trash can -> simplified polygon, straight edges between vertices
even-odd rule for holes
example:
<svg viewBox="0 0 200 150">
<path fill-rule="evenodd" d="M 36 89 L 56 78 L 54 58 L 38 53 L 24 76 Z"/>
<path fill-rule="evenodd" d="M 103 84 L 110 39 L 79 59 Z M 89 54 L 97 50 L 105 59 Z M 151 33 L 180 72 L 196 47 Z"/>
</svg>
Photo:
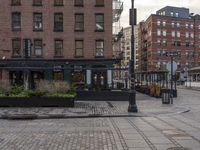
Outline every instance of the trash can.
<svg viewBox="0 0 200 150">
<path fill-rule="evenodd" d="M 171 98 L 171 90 L 169 89 L 162 89 L 161 92 L 162 100 L 162 104 L 170 104 Z"/>
</svg>

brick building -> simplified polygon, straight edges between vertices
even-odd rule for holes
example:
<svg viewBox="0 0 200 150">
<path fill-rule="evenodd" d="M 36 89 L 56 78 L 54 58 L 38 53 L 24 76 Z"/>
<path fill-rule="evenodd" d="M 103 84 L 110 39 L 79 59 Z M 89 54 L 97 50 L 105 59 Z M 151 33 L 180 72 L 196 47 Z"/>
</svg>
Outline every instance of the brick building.
<svg viewBox="0 0 200 150">
<path fill-rule="evenodd" d="M 22 85 L 25 83 L 32 83 L 27 86 L 33 87 L 36 81 L 41 79 L 50 80 L 63 80 L 80 84 L 86 84 L 96 86 L 106 87 L 111 85 L 112 75 L 112 68 L 115 61 L 113 58 L 112 45 L 112 22 L 113 18 L 112 11 L 113 0 L 0 0 L 0 58 L 0 72 L 2 80 L 9 79 L 12 84 Z"/>
<path fill-rule="evenodd" d="M 176 7 L 167 6 L 157 11 L 156 14 L 150 15 L 147 20 L 139 23 L 139 27 L 138 31 L 139 33 L 138 37 L 139 51 L 139 71 L 166 70 L 166 64 L 170 61 L 170 57 L 166 56 L 167 52 L 177 52 L 178 56 L 173 59 L 177 63 L 179 71 L 183 71 L 185 68 L 189 68 L 200 65 L 200 15 L 195 15 L 189 12 L 189 9 Z"/>
</svg>

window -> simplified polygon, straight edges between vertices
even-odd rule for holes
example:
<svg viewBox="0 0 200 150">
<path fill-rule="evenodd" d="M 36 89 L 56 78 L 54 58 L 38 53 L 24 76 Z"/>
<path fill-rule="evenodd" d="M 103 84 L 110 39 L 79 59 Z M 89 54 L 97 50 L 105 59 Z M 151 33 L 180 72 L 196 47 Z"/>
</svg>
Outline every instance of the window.
<svg viewBox="0 0 200 150">
<path fill-rule="evenodd" d="M 11 5 L 21 5 L 21 0 L 11 0 Z"/>
<path fill-rule="evenodd" d="M 96 52 L 95 56 L 98 57 L 103 57 L 104 55 L 104 41 L 102 40 L 96 40 Z"/>
<path fill-rule="evenodd" d="M 185 27 L 188 28 L 190 26 L 187 24 L 185 24 Z"/>
<path fill-rule="evenodd" d="M 179 13 L 175 13 L 175 16 L 178 17 L 179 17 Z"/>
<path fill-rule="evenodd" d="M 190 28 L 193 29 L 194 27 L 193 23 L 192 25 L 191 23 Z"/>
<path fill-rule="evenodd" d="M 63 56 L 63 40 L 57 39 L 55 41 L 55 56 Z"/>
<path fill-rule="evenodd" d="M 54 31 L 59 32 L 63 31 L 63 13 L 55 13 L 54 16 Z"/>
<path fill-rule="evenodd" d="M 173 41 L 172 44 L 174 46 L 179 46 L 177 47 L 181 46 L 181 42 L 179 41 Z"/>
<path fill-rule="evenodd" d="M 84 15 L 82 14 L 75 14 L 75 31 L 83 31 L 84 29 Z"/>
<path fill-rule="evenodd" d="M 172 31 L 172 37 L 175 37 L 175 31 Z"/>
<path fill-rule="evenodd" d="M 74 0 L 74 5 L 77 6 L 83 6 L 84 4 L 84 0 Z"/>
<path fill-rule="evenodd" d="M 43 46 L 42 47 L 43 43 L 41 39 L 35 39 L 34 42 L 34 50 L 33 55 L 37 57 L 38 57 L 42 56 L 42 52 Z"/>
<path fill-rule="evenodd" d="M 63 0 L 54 0 L 54 6 L 63 6 L 64 4 L 63 5 Z"/>
<path fill-rule="evenodd" d="M 159 39 L 157 39 L 157 44 L 160 45 L 161 45 L 161 40 Z"/>
<path fill-rule="evenodd" d="M 53 79 L 56 81 L 63 81 L 64 79 L 64 74 L 63 70 L 58 70 L 60 71 L 54 71 L 53 74 Z"/>
<path fill-rule="evenodd" d="M 162 22 L 163 26 L 166 26 L 166 22 L 164 21 Z"/>
<path fill-rule="evenodd" d="M 12 46 L 13 54 L 12 55 L 16 57 L 17 56 L 21 56 L 21 39 L 17 38 L 15 39 L 13 39 L 12 42 Z"/>
<path fill-rule="evenodd" d="M 104 14 L 95 14 L 95 23 L 96 25 L 95 30 L 98 31 L 104 31 Z"/>
<path fill-rule="evenodd" d="M 42 13 L 34 13 L 33 16 L 33 30 L 36 31 L 41 31 L 43 27 L 42 18 Z"/>
<path fill-rule="evenodd" d="M 181 27 L 180 26 L 180 23 L 176 23 L 177 28 Z"/>
<path fill-rule="evenodd" d="M 198 29 L 200 29 L 200 25 L 199 24 Z"/>
<path fill-rule="evenodd" d="M 175 23 L 173 22 L 171 24 L 173 28 L 175 25 Z"/>
<path fill-rule="evenodd" d="M 83 40 L 76 40 L 75 43 L 75 57 L 83 57 L 83 54 L 84 44 Z"/>
<path fill-rule="evenodd" d="M 187 33 L 185 34 L 186 38 L 189 38 L 189 32 L 185 32 Z"/>
<path fill-rule="evenodd" d="M 17 31 L 21 30 L 21 13 L 19 12 L 15 12 L 13 13 L 12 14 L 12 30 Z"/>
<path fill-rule="evenodd" d="M 161 36 L 161 30 L 159 29 L 157 29 L 157 36 Z"/>
<path fill-rule="evenodd" d="M 166 36 L 167 35 L 167 31 L 165 30 L 163 30 L 163 36 Z"/>
<path fill-rule="evenodd" d="M 96 0 L 96 6 L 102 6 L 100 7 L 104 6 L 104 0 Z"/>
<path fill-rule="evenodd" d="M 157 26 L 160 26 L 161 25 L 161 21 L 159 20 L 157 20 Z"/>
<path fill-rule="evenodd" d="M 186 42 L 186 47 L 189 47 L 190 46 L 190 42 Z"/>
<path fill-rule="evenodd" d="M 33 0 L 33 6 L 42 6 L 42 0 Z"/>
<path fill-rule="evenodd" d="M 166 46 L 167 46 L 167 42 L 166 39 L 163 39 L 163 45 Z"/>
<path fill-rule="evenodd" d="M 173 11 L 172 13 L 171 11 L 170 14 L 173 18 L 174 14 Z"/>
<path fill-rule="evenodd" d="M 193 38 L 194 38 L 194 33 L 190 33 L 190 37 Z"/>
<path fill-rule="evenodd" d="M 164 10 L 163 12 L 163 16 L 167 15 L 166 14 Z"/>
<path fill-rule="evenodd" d="M 180 37 L 180 31 L 177 31 L 177 37 L 181 38 Z"/>
</svg>

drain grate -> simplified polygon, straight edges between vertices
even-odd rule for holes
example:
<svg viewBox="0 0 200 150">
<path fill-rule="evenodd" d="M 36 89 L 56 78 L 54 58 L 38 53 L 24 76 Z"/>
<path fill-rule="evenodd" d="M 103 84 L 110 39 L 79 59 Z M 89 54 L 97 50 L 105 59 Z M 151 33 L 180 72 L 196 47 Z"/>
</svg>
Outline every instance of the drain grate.
<svg viewBox="0 0 200 150">
<path fill-rule="evenodd" d="M 190 150 L 192 149 L 181 147 L 173 147 L 171 148 L 166 149 L 168 150 Z"/>
</svg>

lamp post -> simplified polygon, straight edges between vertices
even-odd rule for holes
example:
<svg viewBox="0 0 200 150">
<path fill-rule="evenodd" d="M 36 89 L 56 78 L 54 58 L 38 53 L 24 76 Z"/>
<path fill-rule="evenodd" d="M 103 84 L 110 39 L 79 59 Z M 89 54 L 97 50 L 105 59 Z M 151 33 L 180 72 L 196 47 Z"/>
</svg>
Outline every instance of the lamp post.
<svg viewBox="0 0 200 150">
<path fill-rule="evenodd" d="M 136 99 L 135 82 L 135 64 L 134 60 L 135 58 L 134 43 L 135 39 L 134 38 L 134 25 L 136 25 L 136 9 L 134 9 L 134 0 L 131 0 L 132 4 L 132 6 L 130 10 L 130 24 L 132 28 L 131 39 L 131 58 L 129 62 L 129 73 L 130 77 L 131 85 L 129 93 L 129 101 L 128 112 L 138 112 L 137 106 L 136 103 Z"/>
<path fill-rule="evenodd" d="M 173 61 L 173 57 L 177 57 L 178 56 L 178 52 L 174 51 L 173 52 L 169 52 L 169 54 L 167 51 L 166 56 L 169 56 L 171 59 L 171 68 L 170 66 L 171 70 L 171 104 L 173 104 L 173 85 L 174 79 L 173 75 L 174 67 L 173 69 L 174 66 Z"/>
</svg>

